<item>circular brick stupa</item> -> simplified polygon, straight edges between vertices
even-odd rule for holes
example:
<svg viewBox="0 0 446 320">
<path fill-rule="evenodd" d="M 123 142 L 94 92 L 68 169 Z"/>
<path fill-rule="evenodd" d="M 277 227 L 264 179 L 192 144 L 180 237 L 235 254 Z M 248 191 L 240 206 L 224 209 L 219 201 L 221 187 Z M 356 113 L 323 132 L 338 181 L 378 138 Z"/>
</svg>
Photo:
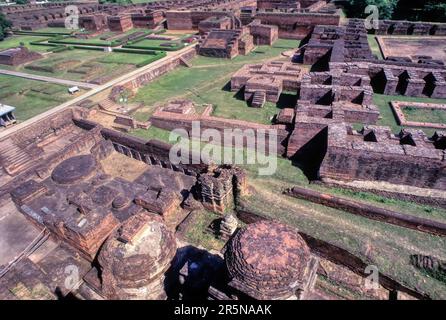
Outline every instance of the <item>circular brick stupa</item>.
<svg viewBox="0 0 446 320">
<path fill-rule="evenodd" d="M 90 177 L 95 173 L 97 167 L 97 163 L 92 155 L 82 155 L 80 156 L 72 157 L 62 162 L 53 170 L 52 174 L 52 178 L 56 183 L 61 184 L 73 184 L 85 180 Z"/>
<path fill-rule="evenodd" d="M 262 300 L 269 299 L 298 299 L 301 292 L 307 289 L 312 267 L 312 256 L 306 243 L 295 229 L 279 223 L 267 221 L 261 221 L 247 226 L 235 234 L 228 244 L 225 254 L 225 259 L 229 275 L 231 280 L 229 286 L 242 294 L 241 299 L 245 295 L 251 298 Z"/>
<path fill-rule="evenodd" d="M 130 218 L 124 223 L 123 227 L 108 239 L 101 250 L 98 259 L 102 272 L 102 292 L 107 298 L 116 299 L 158 300 L 166 299 L 165 286 L 165 273 L 168 269 L 176 252 L 176 243 L 173 235 L 167 228 L 163 222 L 157 219 L 149 217 L 144 213 Z"/>
</svg>

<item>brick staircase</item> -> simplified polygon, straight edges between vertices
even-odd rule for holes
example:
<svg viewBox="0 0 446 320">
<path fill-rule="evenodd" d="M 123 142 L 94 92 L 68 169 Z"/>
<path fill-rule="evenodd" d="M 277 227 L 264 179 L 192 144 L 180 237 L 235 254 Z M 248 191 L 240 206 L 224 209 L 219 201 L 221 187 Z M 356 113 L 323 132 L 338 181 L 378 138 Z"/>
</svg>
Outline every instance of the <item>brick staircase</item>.
<svg viewBox="0 0 446 320">
<path fill-rule="evenodd" d="M 192 66 L 189 61 L 188 61 L 182 57 L 180 57 L 180 60 L 181 64 L 189 68 Z"/>
<path fill-rule="evenodd" d="M 108 111 L 115 111 L 117 108 L 117 104 L 112 100 L 108 98 L 99 102 L 99 105 L 101 109 Z"/>
<path fill-rule="evenodd" d="M 256 91 L 253 96 L 251 104 L 252 107 L 258 108 L 262 108 L 264 105 L 266 101 L 266 93 L 262 91 Z"/>
<path fill-rule="evenodd" d="M 33 166 L 33 157 L 28 154 L 28 153 L 17 146 L 9 139 L 0 142 L 0 150 L 3 150 L 0 154 L 0 164 L 2 164 L 6 172 L 10 175 L 14 175 L 18 173 L 26 170 Z"/>
</svg>

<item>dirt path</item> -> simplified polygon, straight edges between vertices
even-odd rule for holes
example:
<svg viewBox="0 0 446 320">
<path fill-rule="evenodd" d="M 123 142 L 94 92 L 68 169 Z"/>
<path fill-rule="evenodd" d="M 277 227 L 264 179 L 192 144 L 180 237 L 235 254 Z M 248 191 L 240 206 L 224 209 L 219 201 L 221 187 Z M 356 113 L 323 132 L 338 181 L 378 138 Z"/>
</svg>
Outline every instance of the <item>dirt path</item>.
<svg viewBox="0 0 446 320">
<path fill-rule="evenodd" d="M 52 83 L 70 86 L 77 86 L 81 88 L 90 89 L 92 89 L 98 87 L 98 85 L 84 82 L 81 82 L 63 79 L 51 77 L 37 75 L 31 74 L 15 71 L 0 69 L 0 74 L 1 74 L 18 77 L 50 83 Z"/>
</svg>

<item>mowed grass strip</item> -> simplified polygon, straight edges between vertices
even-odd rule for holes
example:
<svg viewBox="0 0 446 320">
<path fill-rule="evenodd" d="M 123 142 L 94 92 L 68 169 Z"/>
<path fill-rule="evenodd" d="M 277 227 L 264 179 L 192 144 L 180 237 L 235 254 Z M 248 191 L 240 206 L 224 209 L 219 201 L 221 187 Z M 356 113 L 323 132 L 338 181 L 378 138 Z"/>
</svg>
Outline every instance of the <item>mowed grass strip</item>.
<svg viewBox="0 0 446 320">
<path fill-rule="evenodd" d="M 66 86 L 41 82 L 12 76 L 0 75 L 0 102 L 12 106 L 16 108 L 15 115 L 20 122 L 31 118 L 73 98 L 73 96 L 68 93 Z"/>
<path fill-rule="evenodd" d="M 261 123 L 270 123 L 271 117 L 278 112 L 277 105 L 268 103 L 263 109 L 248 108 L 248 104 L 229 89 L 228 84 L 233 73 L 248 63 L 257 63 L 273 59 L 281 59 L 281 52 L 298 48 L 299 42 L 295 40 L 278 40 L 273 47 L 261 46 L 247 56 L 238 56 L 232 60 L 212 58 L 198 56 L 191 61 L 192 68 L 180 67 L 139 89 L 135 97 L 131 99 L 130 103 L 142 103 L 146 106 L 138 110 L 134 115 L 138 120 L 146 121 L 157 107 L 174 98 L 183 98 L 190 99 L 198 103 L 211 103 L 215 106 L 214 115 L 229 118 L 254 121 Z"/>
<path fill-rule="evenodd" d="M 48 39 L 48 37 L 38 36 L 18 35 L 20 36 L 14 36 L 8 37 L 2 41 L 0 41 L 0 50 L 3 50 L 20 46 L 22 42 L 29 50 L 33 51 L 42 52 L 46 52 L 48 48 L 48 47 L 45 46 L 31 45 L 30 42 L 38 41 L 42 41 L 43 40 Z"/>
<path fill-rule="evenodd" d="M 403 108 L 403 112 L 406 116 L 406 120 L 410 121 L 421 122 L 437 123 L 442 124 L 446 124 L 446 110 L 442 109 L 438 109 L 432 108 L 433 109 L 423 108 L 412 107 L 408 103 L 407 106 Z"/>
<path fill-rule="evenodd" d="M 360 257 L 368 263 L 377 265 L 381 272 L 413 288 L 418 288 L 436 298 L 446 298 L 445 284 L 437 280 L 428 277 L 410 264 L 410 254 L 424 254 L 446 259 L 445 247 L 446 241 L 445 237 L 439 237 L 369 219 L 342 211 L 283 195 L 282 191 L 291 186 L 298 185 L 328 193 L 398 211 L 411 215 L 427 218 L 443 222 L 446 222 L 446 210 L 383 197 L 366 192 L 354 192 L 337 188 L 330 188 L 311 184 L 300 169 L 292 165 L 291 161 L 283 158 L 277 158 L 277 169 L 273 175 L 264 177 L 258 175 L 259 165 L 242 165 L 248 172 L 250 184 L 257 190 L 244 200 L 244 208 L 296 227 L 303 232 L 342 248 Z M 152 127 L 148 130 L 136 130 L 131 133 L 145 139 L 157 139 L 169 142 L 170 131 Z M 206 246 L 208 239 L 202 235 L 203 231 L 198 227 L 191 230 L 191 235 L 195 242 L 203 241 Z"/>
<path fill-rule="evenodd" d="M 378 122 L 378 125 L 387 126 L 391 128 L 394 133 L 398 133 L 404 127 L 399 125 L 396 121 L 395 116 L 391 108 L 390 103 L 392 101 L 407 101 L 410 106 L 410 102 L 435 103 L 446 104 L 446 99 L 436 99 L 415 97 L 395 96 L 388 96 L 380 94 L 374 94 L 373 102 L 379 107 L 381 118 Z M 427 129 L 423 128 L 422 130 L 431 136 L 434 133 L 435 129 Z"/>
</svg>

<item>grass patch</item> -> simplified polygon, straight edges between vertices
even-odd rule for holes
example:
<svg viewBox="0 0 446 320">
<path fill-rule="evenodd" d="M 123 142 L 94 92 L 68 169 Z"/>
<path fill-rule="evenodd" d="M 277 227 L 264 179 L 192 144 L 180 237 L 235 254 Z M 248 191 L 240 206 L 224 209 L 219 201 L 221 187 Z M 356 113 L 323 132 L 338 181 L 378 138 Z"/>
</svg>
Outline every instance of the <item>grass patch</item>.
<svg viewBox="0 0 446 320">
<path fill-rule="evenodd" d="M 293 226 L 310 235 L 328 242 L 347 250 L 371 264 L 377 265 L 380 271 L 413 288 L 419 288 L 433 297 L 439 299 L 446 298 L 445 284 L 433 278 L 427 278 L 425 274 L 412 266 L 409 259 L 412 254 L 422 253 L 441 258 L 445 257 L 446 238 L 431 235 L 369 219 L 342 211 L 283 195 L 282 190 L 294 185 L 298 185 L 328 193 L 340 195 L 344 197 L 403 212 L 409 214 L 441 221 L 446 221 L 446 211 L 442 209 L 419 205 L 403 201 L 390 199 L 366 192 L 356 192 L 335 188 L 328 188 L 318 185 L 309 184 L 307 179 L 300 169 L 296 167 L 287 159 L 279 158 L 277 162 L 277 170 L 273 175 L 264 177 L 258 174 L 259 165 L 242 165 L 248 173 L 250 183 L 257 190 L 252 195 L 244 199 L 243 208 L 258 213 Z M 154 128 L 147 130 L 137 130 L 132 133 L 146 139 L 153 138 L 168 142 L 169 131 Z M 207 240 L 204 231 L 211 219 L 205 223 L 198 224 L 190 233 L 193 241 L 206 246 Z"/>
<path fill-rule="evenodd" d="M 379 108 L 381 114 L 381 118 L 378 122 L 378 125 L 387 126 L 391 128 L 394 133 L 398 133 L 404 127 L 399 125 L 398 124 L 391 108 L 390 103 L 392 101 L 422 102 L 423 103 L 437 103 L 442 104 L 446 103 L 446 99 L 441 99 L 419 98 L 415 97 L 395 96 L 389 96 L 378 94 L 374 94 L 374 102 Z M 430 135 L 433 134 L 435 130 L 431 129 L 427 129 L 423 128 L 423 131 Z"/>
<path fill-rule="evenodd" d="M 187 241 L 192 244 L 197 245 L 203 246 L 204 248 L 219 251 L 223 248 L 225 242 L 219 239 L 207 229 L 213 221 L 221 217 L 221 216 L 214 213 L 210 211 L 203 209 L 198 212 L 194 212 L 191 223 L 188 226 L 184 234 Z"/>
<path fill-rule="evenodd" d="M 262 109 L 249 108 L 244 100 L 235 97 L 235 93 L 229 91 L 227 84 L 233 73 L 247 63 L 254 63 L 276 58 L 280 58 L 280 54 L 284 51 L 299 47 L 299 42 L 295 40 L 285 40 L 281 39 L 276 42 L 274 46 L 261 46 L 246 56 L 238 56 L 232 60 L 203 57 L 199 56 L 191 60 L 192 68 L 180 67 L 139 89 L 135 97 L 131 99 L 130 103 L 143 103 L 146 107 L 139 110 L 134 114 L 136 119 L 146 121 L 151 115 L 158 105 L 162 105 L 172 98 L 183 98 L 190 99 L 200 104 L 205 103 L 212 103 L 215 108 L 213 115 L 270 124 L 272 116 L 278 112 L 278 105 L 268 103 Z"/>
<path fill-rule="evenodd" d="M 95 51 L 76 49 L 59 52 L 55 52 L 42 59 L 37 60 L 26 65 L 19 66 L 11 69 L 32 74 L 62 78 L 70 80 L 88 82 L 100 77 L 104 77 L 108 80 L 133 70 L 141 64 L 145 64 L 157 60 L 164 55 L 153 55 L 138 53 L 113 52 L 107 53 L 100 51 Z"/>
<path fill-rule="evenodd" d="M 15 113 L 18 120 L 23 121 L 33 117 L 50 109 L 74 97 L 67 92 L 67 87 L 60 85 L 41 82 L 12 76 L 0 75 L 0 100 L 4 103 L 16 107 Z"/>
<path fill-rule="evenodd" d="M 437 123 L 446 123 L 446 110 L 433 108 L 431 109 L 411 107 L 412 106 L 403 107 L 403 111 L 408 121 L 422 122 Z"/>
<path fill-rule="evenodd" d="M 30 51 L 45 52 L 49 48 L 47 47 L 35 45 L 31 45 L 30 42 L 38 41 L 42 41 L 48 39 L 48 37 L 37 36 L 25 35 L 21 35 L 19 36 L 14 36 L 8 37 L 2 41 L 0 41 L 0 50 L 3 50 L 15 47 L 18 47 L 22 42 Z"/>
<path fill-rule="evenodd" d="M 380 49 L 380 47 L 376 39 L 375 35 L 368 35 L 368 42 L 373 54 L 377 56 L 379 60 L 384 60 L 384 57 Z"/>
</svg>

